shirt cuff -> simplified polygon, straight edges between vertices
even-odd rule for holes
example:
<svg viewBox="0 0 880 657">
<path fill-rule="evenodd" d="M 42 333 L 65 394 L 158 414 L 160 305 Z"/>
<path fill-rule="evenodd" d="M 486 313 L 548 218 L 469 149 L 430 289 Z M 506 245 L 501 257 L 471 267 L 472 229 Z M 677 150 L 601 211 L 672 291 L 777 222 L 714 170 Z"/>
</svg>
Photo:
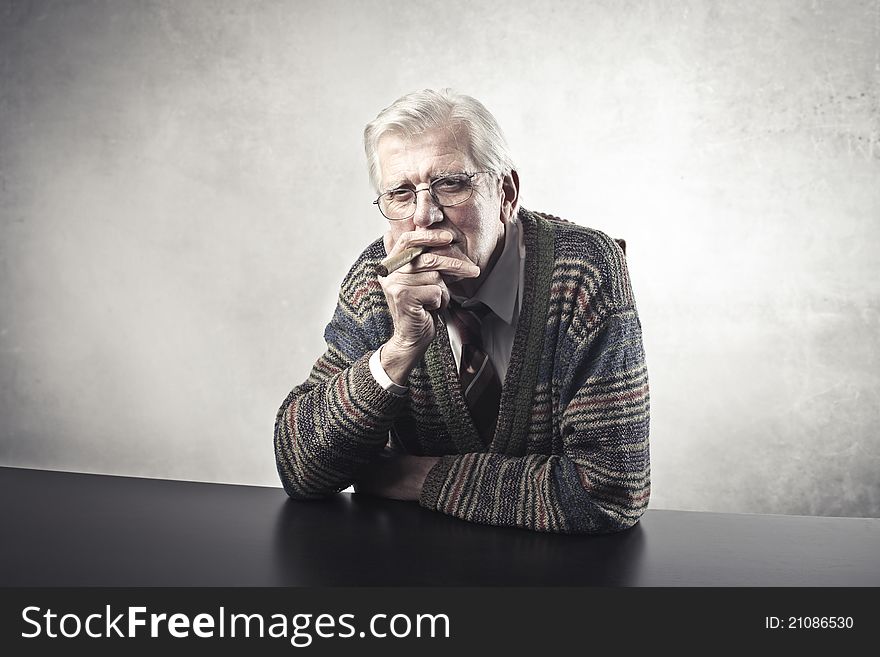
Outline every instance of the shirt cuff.
<svg viewBox="0 0 880 657">
<path fill-rule="evenodd" d="M 386 391 L 396 396 L 402 397 L 407 395 L 409 387 L 399 385 L 392 381 L 385 371 L 381 364 L 380 355 L 381 347 L 371 355 L 369 362 L 369 367 L 372 374 L 377 383 Z"/>
</svg>

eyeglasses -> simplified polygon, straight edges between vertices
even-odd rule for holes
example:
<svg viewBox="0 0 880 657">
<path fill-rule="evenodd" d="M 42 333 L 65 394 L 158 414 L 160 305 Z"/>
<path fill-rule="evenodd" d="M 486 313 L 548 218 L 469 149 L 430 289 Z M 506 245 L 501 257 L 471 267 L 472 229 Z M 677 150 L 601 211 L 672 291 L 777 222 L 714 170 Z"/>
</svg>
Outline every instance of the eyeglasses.
<svg viewBox="0 0 880 657">
<path fill-rule="evenodd" d="M 451 207 L 463 204 L 472 197 L 474 190 L 473 178 L 478 174 L 491 173 L 490 171 L 479 171 L 472 173 L 464 173 L 448 175 L 433 180 L 426 189 L 416 189 L 405 187 L 399 187 L 380 194 L 373 204 L 377 205 L 383 216 L 392 221 L 408 219 L 415 214 L 417 201 L 417 193 L 428 190 L 435 204 L 441 207 Z"/>
</svg>

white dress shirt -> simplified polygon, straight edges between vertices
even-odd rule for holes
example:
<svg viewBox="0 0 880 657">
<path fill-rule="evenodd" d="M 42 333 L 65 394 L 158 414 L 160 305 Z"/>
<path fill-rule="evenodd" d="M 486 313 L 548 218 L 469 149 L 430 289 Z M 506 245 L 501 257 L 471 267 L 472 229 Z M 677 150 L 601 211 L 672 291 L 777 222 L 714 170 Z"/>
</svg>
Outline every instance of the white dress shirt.
<svg viewBox="0 0 880 657">
<path fill-rule="evenodd" d="M 477 303 L 484 303 L 491 311 L 482 320 L 483 348 L 489 356 L 503 383 L 510 362 L 517 323 L 521 307 L 524 272 L 525 250 L 521 228 L 515 218 L 505 224 L 505 243 L 500 257 L 473 298 L 452 297 L 466 309 Z M 394 383 L 381 366 L 379 348 L 370 358 L 369 365 L 374 378 L 386 390 L 402 397 L 409 388 Z M 459 334 L 453 324 L 446 321 L 446 326 L 457 368 L 460 364 L 462 346 Z"/>
</svg>

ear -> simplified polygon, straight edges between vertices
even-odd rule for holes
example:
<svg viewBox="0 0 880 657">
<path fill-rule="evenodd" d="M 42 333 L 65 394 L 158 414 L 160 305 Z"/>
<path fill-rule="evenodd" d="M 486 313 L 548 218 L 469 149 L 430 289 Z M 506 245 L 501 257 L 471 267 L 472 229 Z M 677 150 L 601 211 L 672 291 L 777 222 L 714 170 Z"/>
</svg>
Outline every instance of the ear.
<svg viewBox="0 0 880 657">
<path fill-rule="evenodd" d="M 513 169 L 509 174 L 505 175 L 502 180 L 501 215 L 502 221 L 506 223 L 511 217 L 515 216 L 518 209 L 519 199 L 519 190 L 520 186 L 518 173 Z"/>
</svg>

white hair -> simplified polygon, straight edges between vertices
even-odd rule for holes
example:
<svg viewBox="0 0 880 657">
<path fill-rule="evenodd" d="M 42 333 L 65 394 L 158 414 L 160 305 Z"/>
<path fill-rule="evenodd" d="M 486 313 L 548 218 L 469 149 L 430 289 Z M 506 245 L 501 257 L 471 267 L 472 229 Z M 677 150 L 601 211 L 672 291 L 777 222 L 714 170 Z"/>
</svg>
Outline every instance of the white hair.
<svg viewBox="0 0 880 657">
<path fill-rule="evenodd" d="M 447 88 L 439 91 L 427 89 L 402 96 L 380 112 L 375 119 L 366 126 L 364 133 L 364 143 L 371 183 L 379 192 L 380 174 L 378 155 L 378 145 L 382 136 L 389 132 L 407 138 L 435 128 L 446 127 L 465 130 L 468 139 L 471 158 L 479 169 L 505 175 L 515 169 L 506 140 L 494 116 L 476 99 Z"/>
</svg>

